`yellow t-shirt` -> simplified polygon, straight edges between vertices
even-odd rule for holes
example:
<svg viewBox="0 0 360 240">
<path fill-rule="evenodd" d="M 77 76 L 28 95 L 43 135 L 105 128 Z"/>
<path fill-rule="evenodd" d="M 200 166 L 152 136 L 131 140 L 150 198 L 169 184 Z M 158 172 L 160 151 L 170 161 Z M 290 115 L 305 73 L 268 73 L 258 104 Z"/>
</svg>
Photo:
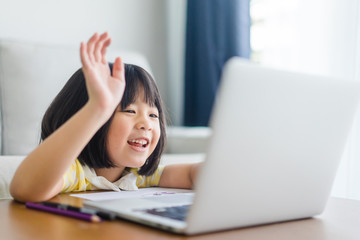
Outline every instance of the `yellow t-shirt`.
<svg viewBox="0 0 360 240">
<path fill-rule="evenodd" d="M 62 193 L 67 192 L 76 192 L 90 190 L 100 190 L 100 189 L 92 185 L 85 175 L 85 170 L 77 158 L 71 165 L 68 170 L 63 176 L 64 183 L 63 184 Z M 164 166 L 159 166 L 152 176 L 143 176 L 138 174 L 137 171 L 139 169 L 131 169 L 129 174 L 132 173 L 136 176 L 136 186 L 139 188 L 151 187 L 158 186 L 160 179 Z"/>
</svg>

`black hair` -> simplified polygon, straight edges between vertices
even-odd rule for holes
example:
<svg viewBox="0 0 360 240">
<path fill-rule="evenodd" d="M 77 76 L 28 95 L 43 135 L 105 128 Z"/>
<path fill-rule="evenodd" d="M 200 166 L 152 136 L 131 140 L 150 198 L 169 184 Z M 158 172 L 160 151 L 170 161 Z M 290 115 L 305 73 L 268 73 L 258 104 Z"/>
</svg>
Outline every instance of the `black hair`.
<svg viewBox="0 0 360 240">
<path fill-rule="evenodd" d="M 140 90 L 144 89 L 144 99 L 149 105 L 157 107 L 159 114 L 159 121 L 161 134 L 157 145 L 154 151 L 148 158 L 144 164 L 137 172 L 141 175 L 151 175 L 157 169 L 161 155 L 164 151 L 166 139 L 165 122 L 165 110 L 158 89 L 154 80 L 150 74 L 145 70 L 138 66 L 130 64 L 125 64 L 125 75 L 126 87 L 121 101 L 119 104 L 120 109 L 123 110 L 131 104 L 135 102 Z M 41 131 L 41 140 L 43 141 L 70 118 L 88 102 L 88 96 L 86 87 L 85 78 L 81 68 L 73 74 L 65 85 L 55 98 L 46 111 L 42 120 Z M 82 151 L 78 157 L 81 164 L 89 166 L 91 168 L 108 168 L 115 167 L 109 156 L 107 149 L 107 135 L 113 118 L 115 113 L 115 108 L 114 112 L 107 122 L 99 129 Z M 109 64 L 110 69 L 112 72 L 112 64 Z"/>
</svg>

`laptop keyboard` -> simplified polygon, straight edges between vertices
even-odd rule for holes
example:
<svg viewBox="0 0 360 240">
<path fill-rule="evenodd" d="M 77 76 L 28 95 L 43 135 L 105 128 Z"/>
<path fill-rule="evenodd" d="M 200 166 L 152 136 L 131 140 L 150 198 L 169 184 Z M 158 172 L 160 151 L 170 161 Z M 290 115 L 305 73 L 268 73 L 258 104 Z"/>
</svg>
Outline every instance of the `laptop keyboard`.
<svg viewBox="0 0 360 240">
<path fill-rule="evenodd" d="M 177 206 L 161 208 L 146 209 L 141 211 L 151 214 L 159 216 L 173 219 L 181 221 L 185 221 L 186 216 L 189 209 L 190 205 L 184 205 L 182 206 Z"/>
</svg>

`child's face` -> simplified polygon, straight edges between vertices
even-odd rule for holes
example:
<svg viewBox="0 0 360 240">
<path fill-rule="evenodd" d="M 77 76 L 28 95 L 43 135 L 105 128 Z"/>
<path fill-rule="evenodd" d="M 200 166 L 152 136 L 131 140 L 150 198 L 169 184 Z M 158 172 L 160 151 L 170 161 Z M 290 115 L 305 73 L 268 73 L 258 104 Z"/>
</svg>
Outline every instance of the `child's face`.
<svg viewBox="0 0 360 240">
<path fill-rule="evenodd" d="M 107 137 L 108 151 L 110 158 L 114 164 L 120 167 L 125 167 L 138 168 L 142 166 L 157 146 L 161 134 L 158 108 L 154 106 L 152 107 L 144 101 L 144 93 L 142 89 L 135 102 L 122 111 L 120 107 L 117 110 L 111 123 Z"/>
</svg>

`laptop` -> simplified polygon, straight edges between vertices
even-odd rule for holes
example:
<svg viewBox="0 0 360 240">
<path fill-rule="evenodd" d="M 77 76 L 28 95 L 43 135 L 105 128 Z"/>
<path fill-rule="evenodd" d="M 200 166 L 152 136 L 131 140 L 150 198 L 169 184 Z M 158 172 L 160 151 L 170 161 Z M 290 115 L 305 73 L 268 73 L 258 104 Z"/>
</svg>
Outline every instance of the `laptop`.
<svg viewBox="0 0 360 240">
<path fill-rule="evenodd" d="M 227 62 L 224 68 L 218 93 L 211 119 L 212 134 L 204 162 L 198 176 L 194 193 L 190 193 L 98 201 L 85 201 L 84 205 L 113 212 L 122 218 L 169 231 L 188 235 L 307 218 L 320 214 L 324 210 L 332 188 L 332 184 L 350 132 L 359 100 L 360 92 L 360 84 L 355 82 L 271 69 L 234 57 Z M 178 214 L 175 218 L 172 213 Z"/>
</svg>

